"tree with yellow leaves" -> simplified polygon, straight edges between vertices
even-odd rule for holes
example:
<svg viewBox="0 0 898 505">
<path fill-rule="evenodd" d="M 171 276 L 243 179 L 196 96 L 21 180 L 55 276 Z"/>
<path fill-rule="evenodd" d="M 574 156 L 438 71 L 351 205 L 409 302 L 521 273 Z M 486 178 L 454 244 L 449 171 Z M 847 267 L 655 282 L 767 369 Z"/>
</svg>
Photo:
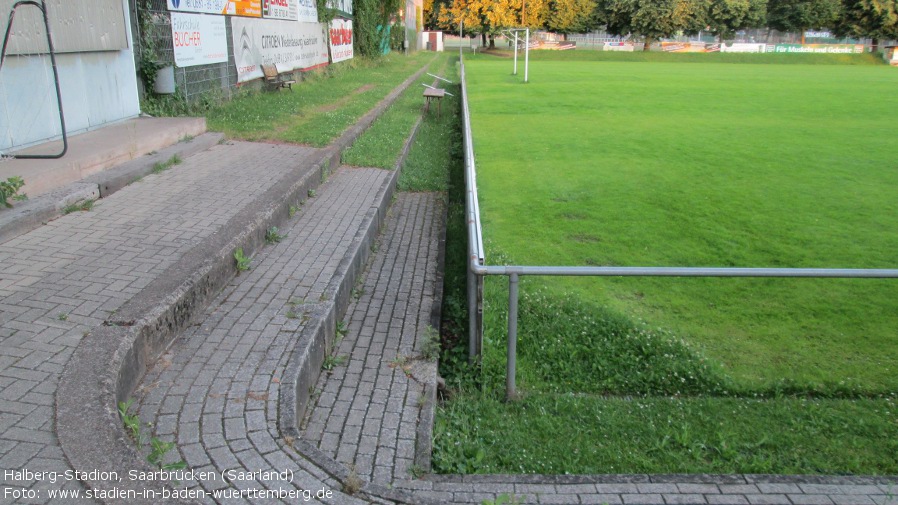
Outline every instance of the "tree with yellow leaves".
<svg viewBox="0 0 898 505">
<path fill-rule="evenodd" d="M 485 46 L 489 36 L 490 47 L 495 47 L 494 36 L 509 28 L 518 27 L 528 27 L 535 29 L 543 26 L 548 14 L 549 0 L 452 0 L 451 4 L 442 6 L 438 17 L 440 26 L 448 30 L 457 30 L 459 25 L 463 22 L 465 33 L 480 33 Z"/>
<path fill-rule="evenodd" d="M 583 33 L 595 28 L 593 21 L 593 14 L 596 8 L 596 0 L 553 0 L 548 9 L 549 12 L 545 23 L 547 30 L 566 35 L 570 33 Z"/>
</svg>

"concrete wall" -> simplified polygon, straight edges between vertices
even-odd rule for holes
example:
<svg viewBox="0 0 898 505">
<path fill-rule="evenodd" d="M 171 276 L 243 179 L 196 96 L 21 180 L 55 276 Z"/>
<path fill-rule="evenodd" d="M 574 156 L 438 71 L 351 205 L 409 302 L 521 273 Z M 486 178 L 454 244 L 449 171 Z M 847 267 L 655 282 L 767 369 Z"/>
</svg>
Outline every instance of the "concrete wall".
<svg viewBox="0 0 898 505">
<path fill-rule="evenodd" d="M 131 24 L 123 19 L 129 45 L 126 49 L 56 54 L 67 134 L 71 135 L 137 116 L 140 111 L 131 30 Z M 0 73 L 0 152 L 7 152 L 61 137 L 53 75 L 49 54 L 7 56 Z M 128 12 L 128 0 L 121 0 L 123 12 Z M 12 36 L 9 43 L 11 49 L 17 42 Z M 88 4 L 92 0 L 76 0 Z M 0 16 L 9 16 L 7 12 L 0 12 Z M 48 14 L 53 17 L 52 7 Z M 20 7 L 26 9 L 35 10 L 30 7 Z"/>
</svg>

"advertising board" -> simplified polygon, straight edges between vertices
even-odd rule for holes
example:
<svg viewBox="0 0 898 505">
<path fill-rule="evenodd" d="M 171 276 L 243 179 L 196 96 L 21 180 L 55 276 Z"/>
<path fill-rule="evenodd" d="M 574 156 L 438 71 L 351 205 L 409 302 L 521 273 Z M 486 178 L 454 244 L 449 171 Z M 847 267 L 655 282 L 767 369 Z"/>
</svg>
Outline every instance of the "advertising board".
<svg viewBox="0 0 898 505">
<path fill-rule="evenodd" d="M 238 82 L 246 82 L 262 76 L 261 64 L 277 65 L 279 72 L 300 69 L 304 70 L 328 64 L 328 50 L 322 23 L 301 23 L 292 21 L 255 19 L 235 17 L 232 21 L 232 33 L 235 63 L 237 68 Z"/>
<path fill-rule="evenodd" d="M 172 38 L 175 62 L 178 67 L 183 67 L 226 62 L 228 58 L 226 29 L 224 17 L 199 14 L 191 14 L 176 12 L 171 12 L 171 18 Z"/>
</svg>

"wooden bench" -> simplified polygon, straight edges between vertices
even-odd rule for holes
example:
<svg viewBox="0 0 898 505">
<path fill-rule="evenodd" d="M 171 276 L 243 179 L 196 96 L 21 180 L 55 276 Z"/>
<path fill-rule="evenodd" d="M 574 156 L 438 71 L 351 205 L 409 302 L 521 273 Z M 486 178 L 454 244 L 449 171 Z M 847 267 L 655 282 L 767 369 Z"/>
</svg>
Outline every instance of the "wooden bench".
<svg viewBox="0 0 898 505">
<path fill-rule="evenodd" d="M 263 64 L 261 67 L 264 75 L 263 79 L 267 88 L 271 90 L 275 90 L 281 88 L 289 88 L 292 92 L 292 84 L 296 83 L 295 80 L 283 78 L 279 73 L 275 65 L 267 65 Z"/>
<path fill-rule="evenodd" d="M 442 116 L 441 115 L 441 102 L 446 93 L 445 89 L 440 89 L 428 87 L 424 89 L 423 95 L 425 99 L 424 113 L 426 114 L 429 110 L 430 105 L 433 100 L 437 100 L 438 106 L 438 117 Z"/>
</svg>

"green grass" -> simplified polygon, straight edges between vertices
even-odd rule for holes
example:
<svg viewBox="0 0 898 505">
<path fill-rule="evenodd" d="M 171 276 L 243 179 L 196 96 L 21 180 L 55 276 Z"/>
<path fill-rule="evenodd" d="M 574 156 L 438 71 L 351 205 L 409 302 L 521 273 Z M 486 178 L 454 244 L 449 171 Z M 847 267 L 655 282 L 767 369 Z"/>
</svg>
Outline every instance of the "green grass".
<svg viewBox="0 0 898 505">
<path fill-rule="evenodd" d="M 485 233 L 495 250 L 509 253 L 511 262 L 531 264 L 653 266 L 837 267 L 894 268 L 898 241 L 898 203 L 893 194 L 898 180 L 892 147 L 873 133 L 888 128 L 898 104 L 892 90 L 898 82 L 898 73 L 885 66 L 744 65 L 641 63 L 540 62 L 531 72 L 542 77 L 525 86 L 509 75 L 509 62 L 474 58 L 468 64 Z M 868 280 L 663 279 L 547 280 L 556 292 L 570 292 L 684 337 L 717 361 L 743 385 L 764 388 L 786 377 L 813 390 L 832 380 L 855 381 L 873 392 L 898 390 L 898 298 L 894 297 L 895 281 Z"/>
<path fill-rule="evenodd" d="M 425 117 L 402 171 L 397 186 L 400 191 L 433 191 L 446 192 L 450 182 L 450 168 L 463 156 L 461 135 L 458 126 L 460 119 L 460 90 L 457 57 L 451 57 L 449 66 L 440 75 L 456 83 L 451 85 L 444 83 L 439 85 L 454 95 L 443 97 L 442 115 L 437 116 L 432 108 Z"/>
<path fill-rule="evenodd" d="M 485 337 L 482 367 L 476 371 L 465 365 L 464 251 L 463 187 L 454 174 L 448 199 L 459 207 L 449 213 L 444 302 L 444 352 L 439 366 L 452 392 L 438 410 L 435 426 L 433 467 L 441 473 L 681 473 L 892 474 L 898 472 L 898 410 L 895 283 L 890 281 L 683 279 L 522 279 L 518 355 L 518 402 L 503 402 L 508 279 L 488 278 L 485 288 Z M 671 64 L 667 62 L 596 62 L 570 52 L 537 56 L 529 86 L 510 76 L 511 61 L 492 58 L 468 58 L 481 202 L 490 264 L 785 266 L 894 267 L 896 239 L 893 166 L 888 144 L 870 133 L 885 128 L 898 103 L 887 91 L 894 88 L 898 75 L 884 66 Z"/>
<path fill-rule="evenodd" d="M 878 400 L 825 400 L 802 398 L 751 400 L 731 398 L 593 398 L 570 395 L 533 394 L 509 405 L 492 395 L 467 395 L 440 407 L 435 428 L 434 470 L 439 473 L 535 473 L 558 474 L 644 473 L 875 474 L 894 475 L 898 468 L 894 455 L 898 452 L 898 427 L 895 420 L 895 402 Z"/>
<path fill-rule="evenodd" d="M 404 92 L 342 155 L 342 163 L 350 165 L 393 169 L 404 145 L 415 122 L 421 117 L 423 104 L 423 84 L 432 85 L 434 79 L 425 73 Z M 444 71 L 450 55 L 444 55 L 432 61 L 428 68 L 427 72 L 439 74 Z"/>
<path fill-rule="evenodd" d="M 278 141 L 323 146 L 328 144 L 381 100 L 393 89 L 430 60 L 433 56 L 422 52 L 412 56 L 390 55 L 376 61 L 356 59 L 338 64 L 310 73 L 303 82 L 295 86 L 293 92 L 285 91 L 274 93 L 248 93 L 212 110 L 207 116 L 209 130 L 224 132 L 229 137 L 254 141 Z"/>
</svg>

